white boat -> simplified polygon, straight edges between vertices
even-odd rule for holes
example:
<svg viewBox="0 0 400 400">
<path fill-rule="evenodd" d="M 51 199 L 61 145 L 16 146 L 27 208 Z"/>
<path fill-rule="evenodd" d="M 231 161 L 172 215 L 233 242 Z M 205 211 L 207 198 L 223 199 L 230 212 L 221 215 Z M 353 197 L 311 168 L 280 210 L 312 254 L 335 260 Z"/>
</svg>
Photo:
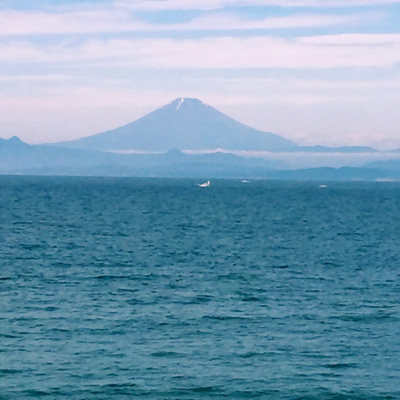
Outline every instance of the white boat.
<svg viewBox="0 0 400 400">
<path fill-rule="evenodd" d="M 210 187 L 210 181 L 208 181 L 206 182 L 201 184 L 197 184 L 197 186 L 202 187 Z"/>
<path fill-rule="evenodd" d="M 319 188 L 327 188 L 327 185 L 319 185 Z"/>
</svg>

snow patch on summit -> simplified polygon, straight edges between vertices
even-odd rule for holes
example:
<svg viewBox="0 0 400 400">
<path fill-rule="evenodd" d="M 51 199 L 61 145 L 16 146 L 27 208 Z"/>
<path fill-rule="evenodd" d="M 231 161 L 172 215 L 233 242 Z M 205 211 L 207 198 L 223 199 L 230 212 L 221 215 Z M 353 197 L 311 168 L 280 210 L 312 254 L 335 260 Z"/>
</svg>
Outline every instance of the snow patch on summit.
<svg viewBox="0 0 400 400">
<path fill-rule="evenodd" d="M 185 99 L 183 98 L 182 97 L 179 101 L 178 105 L 177 106 L 176 110 L 179 110 L 182 105 L 183 104 Z"/>
</svg>

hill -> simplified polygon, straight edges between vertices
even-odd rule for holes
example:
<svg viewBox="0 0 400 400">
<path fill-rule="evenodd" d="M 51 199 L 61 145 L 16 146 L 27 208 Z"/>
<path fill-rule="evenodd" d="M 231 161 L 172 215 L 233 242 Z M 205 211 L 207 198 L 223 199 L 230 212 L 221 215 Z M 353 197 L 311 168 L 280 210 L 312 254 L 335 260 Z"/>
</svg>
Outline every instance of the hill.
<svg viewBox="0 0 400 400">
<path fill-rule="evenodd" d="M 125 176 L 148 177 L 217 177 L 228 178 L 265 176 L 270 170 L 285 167 L 283 163 L 277 160 L 250 159 L 223 153 L 188 155 L 176 150 L 161 154 L 117 154 L 105 152 L 63 148 L 49 145 L 29 145 L 16 137 L 6 140 L 0 138 L 0 174 L 74 175 L 91 176 Z"/>
</svg>

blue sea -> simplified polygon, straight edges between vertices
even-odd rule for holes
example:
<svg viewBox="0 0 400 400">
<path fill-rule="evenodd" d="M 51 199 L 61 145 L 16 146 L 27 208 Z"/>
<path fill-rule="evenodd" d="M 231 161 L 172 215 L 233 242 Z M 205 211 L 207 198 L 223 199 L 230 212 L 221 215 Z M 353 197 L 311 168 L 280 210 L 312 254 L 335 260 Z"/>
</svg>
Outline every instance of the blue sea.
<svg viewBox="0 0 400 400">
<path fill-rule="evenodd" d="M 310 399 L 400 399 L 400 183 L 327 183 L 325 188 L 318 187 L 322 182 L 294 182 L 213 180 L 208 188 L 197 187 L 195 180 L 1 176 L 0 184 L 0 398 L 8 400 L 36 398 L 55 399 Z"/>
</svg>

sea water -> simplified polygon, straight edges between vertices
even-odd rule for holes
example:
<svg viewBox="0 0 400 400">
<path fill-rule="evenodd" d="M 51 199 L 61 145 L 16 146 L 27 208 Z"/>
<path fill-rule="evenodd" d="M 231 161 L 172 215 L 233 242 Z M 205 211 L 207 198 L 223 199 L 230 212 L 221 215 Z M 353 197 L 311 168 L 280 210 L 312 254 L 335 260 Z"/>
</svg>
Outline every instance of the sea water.
<svg viewBox="0 0 400 400">
<path fill-rule="evenodd" d="M 393 183 L 349 183 L 256 181 L 248 182 L 215 180 L 206 188 L 196 186 L 203 181 L 186 180 L 45 177 L 4 177 L 0 178 L 0 399 L 44 398 L 49 399 L 319 399 L 400 399 L 400 185 Z"/>
</svg>

